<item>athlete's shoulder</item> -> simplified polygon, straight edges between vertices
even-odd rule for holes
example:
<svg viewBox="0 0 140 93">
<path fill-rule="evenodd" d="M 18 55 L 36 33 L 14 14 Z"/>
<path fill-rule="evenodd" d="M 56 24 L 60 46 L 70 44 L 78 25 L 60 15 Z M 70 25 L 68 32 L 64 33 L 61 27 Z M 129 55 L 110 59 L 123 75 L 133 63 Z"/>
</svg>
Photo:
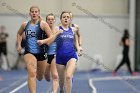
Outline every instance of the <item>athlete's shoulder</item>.
<svg viewBox="0 0 140 93">
<path fill-rule="evenodd" d="M 24 21 L 21 25 L 22 28 L 25 28 L 28 22 L 27 20 L 25 23 Z"/>
<path fill-rule="evenodd" d="M 60 33 L 58 34 L 63 33 L 63 30 L 59 28 L 61 27 L 59 26 L 57 26 L 54 28 L 55 32 L 56 33 Z"/>
<path fill-rule="evenodd" d="M 75 24 L 74 23 L 74 27 L 78 29 L 79 29 L 79 25 Z"/>
<path fill-rule="evenodd" d="M 40 26 L 43 31 L 44 29 L 49 27 L 48 23 L 43 20 L 40 21 Z"/>
<path fill-rule="evenodd" d="M 80 26 L 76 24 L 72 24 L 72 27 L 78 27 Z"/>
<path fill-rule="evenodd" d="M 70 27 L 74 33 L 76 33 L 77 29 L 74 27 Z"/>
<path fill-rule="evenodd" d="M 80 30 L 79 25 L 75 24 L 74 25 L 74 32 L 78 34 Z"/>
<path fill-rule="evenodd" d="M 40 23 L 45 24 L 47 23 L 43 20 L 41 20 Z"/>
<path fill-rule="evenodd" d="M 42 26 L 49 26 L 48 23 L 43 20 L 41 20 L 40 23 Z"/>
<path fill-rule="evenodd" d="M 55 26 L 54 29 L 56 31 L 60 30 L 59 29 L 59 26 Z"/>
</svg>

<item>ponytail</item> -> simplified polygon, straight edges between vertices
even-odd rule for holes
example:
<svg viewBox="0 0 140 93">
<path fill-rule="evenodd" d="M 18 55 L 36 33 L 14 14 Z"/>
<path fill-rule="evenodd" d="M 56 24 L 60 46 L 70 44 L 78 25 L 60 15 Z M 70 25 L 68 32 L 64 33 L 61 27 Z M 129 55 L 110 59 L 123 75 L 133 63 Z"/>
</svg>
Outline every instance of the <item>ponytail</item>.
<svg viewBox="0 0 140 93">
<path fill-rule="evenodd" d="M 39 16 L 39 20 L 41 23 L 42 19 L 41 16 Z"/>
</svg>

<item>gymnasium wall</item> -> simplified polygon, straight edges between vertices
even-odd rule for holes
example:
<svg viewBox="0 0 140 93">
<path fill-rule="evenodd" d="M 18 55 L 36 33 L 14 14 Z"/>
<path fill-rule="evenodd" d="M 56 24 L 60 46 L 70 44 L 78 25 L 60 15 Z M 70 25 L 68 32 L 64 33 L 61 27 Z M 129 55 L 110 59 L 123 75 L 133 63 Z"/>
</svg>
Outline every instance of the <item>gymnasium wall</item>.
<svg viewBox="0 0 140 93">
<path fill-rule="evenodd" d="M 126 28 L 129 28 L 128 4 L 128 0 L 27 0 L 0 0 L 0 25 L 5 25 L 9 34 L 8 45 L 8 49 L 9 53 L 8 56 L 12 66 L 15 61 L 16 55 L 17 53 L 15 48 L 16 38 L 16 33 L 20 26 L 23 21 L 27 21 L 29 18 L 28 14 L 30 5 L 37 5 L 40 7 L 42 18 L 44 19 L 46 14 L 50 12 L 53 12 L 57 17 L 56 16 L 57 21 L 56 24 L 60 23 L 59 22 L 59 16 L 62 10 L 69 10 L 73 12 L 75 16 L 73 22 L 79 25 L 81 30 L 83 45 L 84 53 L 88 54 L 89 56 L 94 58 L 95 55 L 100 55 L 102 56 L 103 64 L 109 68 L 104 70 L 109 70 L 113 69 L 116 63 L 117 57 L 117 56 L 121 54 L 123 48 L 119 46 L 119 42 L 123 34 L 123 30 Z M 93 64 L 91 61 L 87 60 L 87 62 L 83 62 L 81 59 L 79 63 L 78 61 L 78 67 L 80 70 L 91 69 L 88 67 Z M 134 49 L 131 49 L 130 56 L 131 62 L 134 62 L 133 53 L 135 51 L 131 51 Z M 4 1 L 7 4 L 3 4 Z M 8 9 L 7 6 L 11 6 Z M 130 31 L 130 34 L 134 32 Z M 134 36 L 133 33 L 132 36 Z"/>
<path fill-rule="evenodd" d="M 8 6 L 12 8 L 17 10 L 18 11 L 23 14 L 28 14 L 30 6 L 35 5 L 39 6 L 41 10 L 41 13 L 44 14 L 49 13 L 47 12 L 52 12 L 58 15 L 60 15 L 61 11 L 64 10 L 70 10 L 76 15 L 86 15 L 81 11 L 80 11 L 74 7 L 72 6 L 75 5 L 75 4 L 82 7 L 87 10 L 95 14 L 102 15 L 126 15 L 128 12 L 128 0 L 27 0 L 0 0 L 0 4 L 1 8 L 0 9 L 0 13 L 6 13 L 4 14 L 14 13 L 7 8 L 7 6 Z"/>
</svg>

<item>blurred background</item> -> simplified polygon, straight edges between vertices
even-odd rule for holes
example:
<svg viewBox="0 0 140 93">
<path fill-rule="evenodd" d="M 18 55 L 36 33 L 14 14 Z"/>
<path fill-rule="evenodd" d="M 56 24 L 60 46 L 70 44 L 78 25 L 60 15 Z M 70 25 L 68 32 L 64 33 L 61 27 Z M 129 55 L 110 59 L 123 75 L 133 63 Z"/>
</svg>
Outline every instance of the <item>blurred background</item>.
<svg viewBox="0 0 140 93">
<path fill-rule="evenodd" d="M 41 11 L 41 17 L 45 20 L 46 15 L 50 13 L 54 13 L 56 17 L 56 25 L 60 24 L 59 17 L 60 15 L 63 10 L 67 10 L 72 11 L 72 12 L 74 16 L 73 23 L 78 24 L 80 28 L 80 30 L 82 37 L 82 44 L 84 56 L 80 57 L 77 66 L 77 70 L 80 71 L 90 71 L 95 69 L 99 69 L 102 71 L 111 71 L 118 65 L 121 60 L 122 56 L 122 51 L 123 47 L 120 46 L 119 43 L 122 37 L 124 29 L 128 29 L 130 34 L 130 39 L 131 39 L 133 43 L 130 47 L 130 51 L 129 55 L 132 69 L 139 72 L 140 70 L 140 41 L 139 43 L 140 37 L 140 0 L 0 0 L 0 26 L 4 26 L 5 27 L 5 31 L 8 35 L 7 40 L 7 48 L 8 52 L 7 53 L 7 57 L 9 62 L 10 68 L 12 68 L 16 62 L 17 58 L 18 58 L 18 54 L 16 50 L 16 34 L 22 22 L 27 21 L 30 19 L 29 12 L 29 8 L 33 5 L 38 5 Z M 19 69 L 24 69 L 24 61 L 23 59 L 21 63 L 18 66 Z M 1 62 L 1 71 L 4 67 L 5 70 L 9 69 Z M 127 70 L 126 66 L 124 66 L 120 69 Z"/>
<path fill-rule="evenodd" d="M 10 66 L 14 66 L 13 65 L 16 60 L 17 55 L 16 48 L 15 43 L 16 45 L 16 34 L 22 22 L 27 21 L 30 19 L 29 15 L 29 9 L 32 5 L 36 5 L 40 7 L 41 13 L 42 18 L 45 20 L 45 16 L 49 13 L 53 13 L 56 15 L 57 19 L 56 25 L 59 24 L 59 17 L 60 13 L 64 10 L 69 10 L 70 12 L 71 10 L 74 15 L 73 23 L 78 24 L 80 27 L 80 31 L 82 35 L 83 46 L 84 52 L 94 58 L 95 57 L 99 57 L 100 59 L 103 63 L 104 64 L 111 69 L 113 69 L 116 64 L 116 63 L 120 58 L 120 57 L 122 49 L 123 48 L 118 45 L 122 35 L 123 35 L 123 30 L 125 29 L 129 29 L 130 34 L 131 38 L 134 42 L 135 43 L 131 46 L 130 53 L 130 58 L 132 65 L 131 63 L 132 68 L 138 70 L 140 67 L 140 55 L 139 57 L 140 50 L 139 48 L 140 44 L 138 41 L 140 37 L 139 26 L 139 4 L 140 4 L 139 0 L 85 0 L 51 0 L 19 0 L 0 0 L 0 26 L 4 25 L 6 27 L 6 31 L 9 35 L 8 40 L 7 38 L 8 54 L 8 58 L 10 61 Z M 92 63 L 93 64 L 95 63 L 93 62 L 83 62 L 81 63 L 79 62 L 78 66 L 80 70 L 88 68 L 89 69 Z"/>
</svg>

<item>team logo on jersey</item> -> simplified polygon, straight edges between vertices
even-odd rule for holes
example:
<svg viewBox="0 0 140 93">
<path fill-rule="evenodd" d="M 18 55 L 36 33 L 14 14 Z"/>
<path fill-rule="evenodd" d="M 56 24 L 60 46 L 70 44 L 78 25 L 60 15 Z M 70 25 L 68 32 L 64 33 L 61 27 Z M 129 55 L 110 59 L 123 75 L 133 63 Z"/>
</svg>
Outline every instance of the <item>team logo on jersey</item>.
<svg viewBox="0 0 140 93">
<path fill-rule="evenodd" d="M 72 35 L 61 35 L 61 38 L 74 38 L 74 36 Z"/>
<path fill-rule="evenodd" d="M 27 30 L 27 35 L 29 35 L 33 37 L 37 36 L 36 35 L 36 32 L 31 30 Z"/>
</svg>

